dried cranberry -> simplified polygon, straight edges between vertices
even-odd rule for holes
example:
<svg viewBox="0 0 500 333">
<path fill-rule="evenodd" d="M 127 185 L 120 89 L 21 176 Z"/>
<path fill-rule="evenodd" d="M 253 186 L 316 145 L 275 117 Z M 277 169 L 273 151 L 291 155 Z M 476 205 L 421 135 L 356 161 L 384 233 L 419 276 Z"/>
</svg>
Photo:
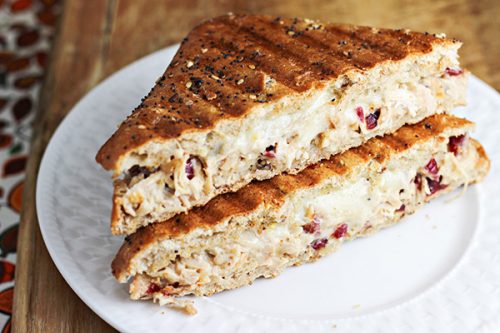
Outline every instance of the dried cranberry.
<svg viewBox="0 0 500 333">
<path fill-rule="evenodd" d="M 418 174 L 415 177 L 414 182 L 416 186 L 418 191 L 421 191 L 422 189 L 422 175 L 420 173 L 416 173 Z"/>
<path fill-rule="evenodd" d="M 302 226 L 304 232 L 308 233 L 313 234 L 317 232 L 320 232 L 320 225 L 317 219 L 316 218 L 312 221 Z"/>
<path fill-rule="evenodd" d="M 186 177 L 190 180 L 194 178 L 195 174 L 193 163 L 194 157 L 189 157 L 187 161 L 186 160 L 185 171 Z"/>
<path fill-rule="evenodd" d="M 449 68 L 448 67 L 445 69 L 445 73 L 449 76 L 457 76 L 463 74 L 463 70 L 459 68 L 455 69 Z"/>
<path fill-rule="evenodd" d="M 150 283 L 146 292 L 147 295 L 151 295 L 152 294 L 160 291 L 161 290 L 160 286 L 154 283 Z"/>
<path fill-rule="evenodd" d="M 378 120 L 380 116 L 380 109 L 376 109 L 374 113 L 371 113 L 367 115 L 365 119 L 366 123 L 366 127 L 370 130 L 375 128 L 378 124 Z"/>
<path fill-rule="evenodd" d="M 318 250 L 323 248 L 327 245 L 328 241 L 328 239 L 324 238 L 320 239 L 317 239 L 312 242 L 311 245 L 314 250 Z"/>
<path fill-rule="evenodd" d="M 364 112 L 362 107 L 360 106 L 358 107 L 356 107 L 355 111 L 357 116 L 361 123 L 362 122 L 363 124 L 364 120 Z"/>
<path fill-rule="evenodd" d="M 276 155 L 276 147 L 275 145 L 271 145 L 267 147 L 264 153 L 264 156 L 271 158 L 274 158 Z"/>
<path fill-rule="evenodd" d="M 433 158 L 431 158 L 425 167 L 426 170 L 430 173 L 434 175 L 435 175 L 439 172 L 439 168 L 435 159 Z"/>
<path fill-rule="evenodd" d="M 446 188 L 447 186 L 448 185 L 441 184 L 441 179 L 439 180 L 434 180 L 430 178 L 426 177 L 427 182 L 430 193 L 430 195 L 432 195 L 438 191 Z"/>
<path fill-rule="evenodd" d="M 465 135 L 461 135 L 459 136 L 453 136 L 449 138 L 448 146 L 448 150 L 454 154 L 456 157 L 461 151 L 462 147 L 465 140 Z"/>
<path fill-rule="evenodd" d="M 333 233 L 332 236 L 337 239 L 344 237 L 347 232 L 348 228 L 348 225 L 345 223 L 341 224 L 340 224 Z"/>
<path fill-rule="evenodd" d="M 405 204 L 402 204 L 396 211 L 397 213 L 401 213 L 405 211 Z"/>
</svg>

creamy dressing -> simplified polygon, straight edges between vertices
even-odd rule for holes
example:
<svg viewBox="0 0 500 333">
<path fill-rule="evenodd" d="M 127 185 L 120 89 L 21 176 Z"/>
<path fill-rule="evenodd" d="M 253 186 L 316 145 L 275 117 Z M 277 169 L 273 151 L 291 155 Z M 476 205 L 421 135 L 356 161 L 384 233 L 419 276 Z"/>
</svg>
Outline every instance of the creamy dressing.
<svg viewBox="0 0 500 333">
<path fill-rule="evenodd" d="M 412 156 L 403 161 L 397 159 L 390 162 L 385 170 L 369 180 L 360 178 L 339 188 L 328 188 L 331 184 L 322 188 L 323 195 L 314 195 L 318 192 L 305 192 L 288 200 L 287 204 L 282 207 L 278 216 L 284 216 L 284 220 L 277 222 L 264 222 L 265 228 L 260 230 L 250 229 L 232 234 L 230 238 L 220 242 L 210 236 L 201 250 L 197 250 L 188 258 L 182 257 L 164 268 L 151 270 L 144 264 L 144 269 L 150 277 L 160 277 L 170 284 L 189 285 L 211 283 L 217 283 L 249 265 L 253 267 L 274 267 L 278 272 L 290 265 L 291 258 L 297 258 L 306 251 L 310 251 L 314 241 L 328 238 L 327 250 L 346 237 L 353 238 L 363 235 L 370 227 L 374 230 L 387 225 L 391 221 L 395 221 L 405 211 L 400 209 L 403 204 L 412 211 L 424 202 L 428 191 L 424 181 L 423 191 L 418 191 L 414 180 L 417 172 L 425 177 L 436 177 L 443 176 L 443 183 L 457 186 L 467 179 L 466 175 L 472 173 L 477 161 L 475 148 L 469 146 L 458 158 L 452 153 L 442 152 L 433 156 L 438 161 L 439 175 L 431 175 L 424 167 L 432 157 L 423 155 L 418 151 L 412 152 Z M 303 226 L 313 221 L 319 223 L 319 231 L 311 234 Z M 334 233 L 341 224 L 347 224 L 347 233 L 338 240 Z M 441 148 L 446 149 L 445 141 Z"/>
<path fill-rule="evenodd" d="M 268 159 L 273 169 L 288 169 L 295 168 L 305 161 L 320 159 L 323 155 L 333 154 L 361 143 L 361 133 L 369 137 L 390 132 L 400 126 L 402 121 L 417 121 L 426 116 L 436 112 L 438 103 L 443 107 L 448 101 L 433 95 L 432 90 L 428 87 L 436 85 L 451 86 L 450 90 L 462 90 L 459 85 L 464 83 L 456 79 L 426 78 L 417 83 L 400 82 L 394 79 L 384 81 L 382 86 L 372 90 L 368 90 L 348 98 L 342 98 L 334 103 L 330 102 L 335 96 L 333 89 L 325 89 L 313 96 L 313 104 L 304 110 L 293 112 L 272 112 L 264 109 L 272 106 L 264 106 L 262 113 L 268 115 L 253 123 L 245 122 L 249 128 L 242 128 L 233 140 L 226 140 L 226 144 L 221 149 L 222 155 L 218 155 L 219 161 L 212 157 L 199 157 L 203 160 L 203 170 L 199 169 L 193 179 L 187 179 L 185 173 L 185 162 L 189 156 L 181 147 L 176 150 L 177 162 L 170 162 L 171 166 L 162 170 L 173 170 L 173 181 L 170 172 L 156 172 L 147 179 L 134 184 L 121 199 L 124 210 L 128 215 L 148 223 L 162 218 L 175 212 L 188 211 L 193 205 L 206 203 L 200 198 L 210 197 L 219 186 L 241 182 L 243 177 L 249 183 L 253 174 L 249 170 L 255 168 L 256 162 L 270 145 L 276 146 L 276 157 Z M 365 117 L 376 108 L 381 108 L 381 114 L 376 128 L 370 131 L 354 112 L 357 107 L 363 107 Z M 269 171 L 257 171 L 257 177 L 260 172 L 267 176 Z M 169 184 L 167 189 L 163 184 Z M 418 113 L 419 119 L 414 118 Z M 284 132 L 289 136 L 283 137 Z"/>
</svg>

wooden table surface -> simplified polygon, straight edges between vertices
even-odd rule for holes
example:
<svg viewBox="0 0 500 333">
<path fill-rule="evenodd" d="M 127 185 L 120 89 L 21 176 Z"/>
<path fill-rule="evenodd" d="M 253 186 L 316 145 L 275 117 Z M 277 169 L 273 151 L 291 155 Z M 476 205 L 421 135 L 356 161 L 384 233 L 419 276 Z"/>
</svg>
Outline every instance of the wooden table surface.
<svg viewBox="0 0 500 333">
<path fill-rule="evenodd" d="M 188 0 L 143 1 L 129 0 L 66 0 L 51 57 L 51 61 L 41 97 L 41 106 L 36 123 L 25 188 L 23 209 L 19 234 L 13 327 L 14 332 L 105 332 L 114 330 L 87 307 L 68 286 L 56 269 L 47 252 L 40 234 L 35 207 L 35 185 L 38 166 L 46 145 L 56 127 L 75 103 L 104 78 L 125 65 L 156 50 L 180 41 L 189 30 L 203 19 L 229 12 L 242 13 L 263 13 L 285 16 L 295 16 L 332 21 L 395 28 L 403 27 L 421 31 L 442 32 L 465 41 L 460 53 L 462 65 L 500 91 L 500 4 L 499 0 L 417 1 L 380 0 L 376 1 L 339 1 L 325 0 L 311 1 L 273 0 L 203 0 L 198 1 Z"/>
</svg>

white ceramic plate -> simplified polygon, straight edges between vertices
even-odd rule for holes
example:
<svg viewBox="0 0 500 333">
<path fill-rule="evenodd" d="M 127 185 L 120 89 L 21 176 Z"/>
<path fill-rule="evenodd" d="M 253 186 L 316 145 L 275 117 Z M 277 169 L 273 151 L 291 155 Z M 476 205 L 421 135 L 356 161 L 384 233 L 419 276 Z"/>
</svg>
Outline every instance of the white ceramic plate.
<svg viewBox="0 0 500 333">
<path fill-rule="evenodd" d="M 57 130 L 46 150 L 39 173 L 36 201 L 40 226 L 48 250 L 60 272 L 79 297 L 101 317 L 120 331 L 135 332 L 163 331 L 176 332 L 412 332 L 499 332 L 500 326 L 500 98 L 498 93 L 475 77 L 470 80 L 469 106 L 457 112 L 478 123 L 476 136 L 484 145 L 492 160 L 492 171 L 482 184 L 470 187 L 464 195 L 449 202 L 459 191 L 437 200 L 399 224 L 370 237 L 344 244 L 338 252 L 316 263 L 290 269 L 274 280 L 259 279 L 254 285 L 207 298 L 196 298 L 198 315 L 190 317 L 148 302 L 133 302 L 128 299 L 127 286 L 118 284 L 110 274 L 110 263 L 123 239 L 109 235 L 109 222 L 112 186 L 110 176 L 93 160 L 97 150 L 138 103 L 171 60 L 177 48 L 173 46 L 150 55 L 124 68 L 97 86 L 76 105 Z"/>
</svg>

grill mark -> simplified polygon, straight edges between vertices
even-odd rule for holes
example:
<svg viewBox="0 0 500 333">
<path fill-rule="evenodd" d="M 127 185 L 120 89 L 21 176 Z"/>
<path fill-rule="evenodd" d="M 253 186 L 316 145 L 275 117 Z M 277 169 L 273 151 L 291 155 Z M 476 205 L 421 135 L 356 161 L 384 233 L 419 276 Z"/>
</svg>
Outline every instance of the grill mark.
<svg viewBox="0 0 500 333">
<path fill-rule="evenodd" d="M 355 68 L 352 57 L 342 52 L 345 50 L 336 50 L 330 45 L 321 42 L 317 39 L 310 37 L 315 33 L 320 34 L 324 33 L 313 30 L 297 34 L 297 37 L 289 37 L 284 34 L 284 38 L 275 38 L 275 36 L 281 36 L 285 33 L 279 28 L 283 27 L 271 24 L 269 25 L 274 31 L 264 30 L 264 34 L 256 34 L 261 38 L 287 45 L 287 49 L 295 56 L 301 59 L 307 59 L 310 61 L 301 61 L 307 64 L 306 68 L 311 71 L 316 72 L 316 79 L 322 80 L 333 77 L 337 77 L 342 73 Z M 304 49 L 299 48 L 296 44 L 304 45 Z M 313 56 L 318 58 L 310 60 Z M 322 52 L 327 50 L 331 53 Z"/>
<path fill-rule="evenodd" d="M 408 33 L 404 33 L 401 29 L 396 30 L 386 29 L 380 29 L 381 34 L 386 34 L 396 39 L 400 42 L 400 38 L 404 38 L 405 42 L 411 42 L 408 44 L 404 43 L 413 51 L 419 50 L 423 52 L 429 52 L 432 48 L 432 43 L 439 39 L 434 35 L 430 36 L 427 32 L 427 38 L 422 38 L 420 33 L 409 31 Z"/>
<path fill-rule="evenodd" d="M 334 35 L 337 34 L 345 36 L 349 39 L 356 40 L 361 43 L 365 43 L 370 47 L 366 49 L 383 55 L 383 59 L 400 60 L 402 59 L 412 52 L 419 51 L 423 53 L 431 52 L 432 48 L 432 41 L 419 38 L 420 35 L 416 33 L 412 33 L 408 35 L 400 31 L 394 30 L 381 29 L 379 33 L 373 33 L 370 27 L 358 27 L 356 30 L 350 31 L 345 30 L 342 26 L 331 24 L 327 26 L 327 32 Z M 411 44 L 401 43 L 399 38 L 404 38 L 404 39 L 412 42 Z"/>
<path fill-rule="evenodd" d="M 394 49 L 401 48 L 401 44 L 398 43 L 398 39 L 404 37 L 412 40 L 413 35 L 408 38 L 408 35 L 402 33 L 389 30 L 392 40 L 388 41 L 382 38 L 383 43 L 369 43 L 370 39 L 374 38 L 379 39 L 377 34 L 373 34 L 370 28 L 361 27 L 355 30 L 347 31 L 332 24 L 327 26 L 324 31 L 311 30 L 298 35 L 294 40 L 299 40 L 309 47 L 314 46 L 327 49 L 334 55 L 338 55 L 345 60 L 330 57 L 329 61 L 340 62 L 341 66 L 347 67 L 346 60 L 351 66 L 363 64 L 367 67 L 372 67 L 377 63 L 376 59 L 383 60 L 390 59 L 394 59 Z M 357 49 L 350 42 L 345 48 L 341 49 L 333 47 L 340 39 L 336 39 L 335 44 L 331 45 L 322 42 L 313 36 L 324 37 L 335 37 L 328 28 L 338 29 L 337 32 L 347 37 L 348 40 L 358 40 L 360 46 L 365 42 L 371 47 L 365 50 L 368 55 L 360 55 Z M 275 25 L 271 23 L 267 25 L 272 28 L 277 34 L 271 36 L 281 36 L 283 33 L 280 28 L 285 26 L 278 26 L 278 30 Z M 409 50 L 405 50 L 398 54 L 398 59 L 402 59 L 409 54 Z M 289 42 L 293 39 L 288 37 L 285 39 L 291 44 L 290 48 L 295 48 L 293 42 Z M 413 50 L 419 48 L 414 45 L 409 45 L 405 44 L 405 46 Z M 352 56 L 347 56 L 342 52 L 351 51 Z M 424 45 L 429 46 L 429 43 L 422 43 L 418 45 Z M 259 18 L 260 22 L 265 24 L 262 18 Z M 303 39 L 310 39 L 311 44 Z M 378 49 L 386 50 L 386 52 L 379 51 Z M 307 52 L 312 52 L 315 50 L 310 50 Z M 264 30 L 265 34 L 269 31 Z"/>
<path fill-rule="evenodd" d="M 251 62 L 260 68 L 263 67 L 269 75 L 284 85 L 296 91 L 304 91 L 315 78 L 308 77 L 306 81 L 301 83 L 297 81 L 297 77 L 303 76 L 307 71 L 312 69 L 308 60 L 304 60 L 303 55 L 297 54 L 286 49 L 276 46 L 275 43 L 279 45 L 285 44 L 284 41 L 274 41 L 267 38 L 265 36 L 240 25 L 235 24 L 230 21 L 228 22 L 234 29 L 227 28 L 229 34 L 235 34 L 239 38 L 246 38 L 251 50 L 247 47 L 243 47 L 244 54 L 249 55 L 251 51 L 259 48 L 267 50 L 270 57 L 265 57 L 266 62 L 255 60 Z M 290 68 L 283 68 L 283 71 L 272 71 L 279 62 L 288 64 Z M 315 72 L 319 75 L 321 72 L 314 68 Z M 236 34 L 235 29 L 238 29 Z M 295 65 L 300 64 L 300 66 Z"/>
<path fill-rule="evenodd" d="M 253 59 L 253 61 L 248 61 L 248 57 L 251 56 L 251 52 L 258 50 L 258 47 L 249 40 L 241 41 L 241 35 L 235 34 L 234 30 L 224 26 L 218 28 L 214 34 L 205 36 L 212 42 L 211 47 L 218 48 L 221 52 L 234 53 L 238 53 L 245 58 L 241 62 L 242 64 L 258 66 L 258 70 L 268 75 L 291 90 L 300 92 L 304 90 L 294 84 L 295 72 L 299 72 L 300 68 L 289 63 L 290 66 L 294 67 L 294 70 L 284 71 L 277 70 L 277 65 L 281 62 L 289 62 L 289 59 L 284 58 L 276 59 L 277 53 L 268 48 L 260 44 L 260 48 L 266 49 L 265 57 L 261 57 L 260 59 Z M 245 43 L 245 46 L 240 46 L 231 40 L 227 41 L 224 38 L 230 36 L 236 38 L 239 44 Z M 269 54 L 272 62 L 266 62 Z M 225 31 L 224 29 L 230 29 Z"/>
<path fill-rule="evenodd" d="M 334 55 L 342 56 L 351 62 L 354 67 L 361 67 L 368 68 L 372 67 L 381 61 L 386 59 L 386 55 L 381 52 L 376 52 L 372 49 L 365 49 L 360 45 L 364 42 L 357 44 L 353 44 L 352 41 L 348 43 L 344 49 L 335 48 L 333 47 L 345 39 L 330 33 L 319 35 L 311 31 L 298 38 L 306 37 L 312 39 L 322 47 L 327 48 L 329 51 L 328 55 L 332 56 L 328 61 L 341 61 L 334 57 Z M 344 54 L 344 52 L 351 52 L 352 56 L 349 60 L 349 56 Z M 361 53 L 357 48 L 362 48 Z M 328 41 L 328 43 L 322 41 L 322 39 Z M 357 45 L 357 47 L 353 46 Z"/>
<path fill-rule="evenodd" d="M 193 74 L 206 78 L 206 81 L 213 83 L 206 89 L 214 93 L 219 91 L 223 96 L 213 101 L 234 104 L 228 105 L 215 105 L 234 116 L 240 115 L 246 110 L 247 104 L 256 103 L 250 99 L 249 95 L 258 95 L 257 102 L 268 102 L 276 99 L 280 96 L 272 93 L 273 89 L 265 89 L 265 83 L 266 73 L 256 69 L 250 69 L 248 65 L 253 63 L 248 61 L 239 60 L 237 55 L 232 51 L 226 49 L 221 45 L 216 43 L 216 39 L 210 39 L 215 43 L 211 45 L 210 51 L 207 51 L 212 57 L 208 59 L 203 59 L 200 63 L 199 69 Z M 248 103 L 240 106 L 239 103 L 246 98 Z M 219 81 L 211 75 L 221 75 Z M 259 80 L 263 82 L 260 88 L 257 83 Z M 240 79 L 244 80 L 241 84 L 237 83 Z M 210 70 L 204 70 L 210 66 Z M 236 72 L 234 69 L 235 65 L 237 68 Z"/>
<path fill-rule="evenodd" d="M 327 30 L 323 28 L 322 30 L 310 29 L 301 28 L 294 39 L 304 43 L 310 47 L 312 45 L 328 51 L 330 52 L 323 54 L 328 57 L 328 61 L 334 63 L 334 68 L 340 68 L 337 72 L 342 72 L 343 70 L 347 70 L 353 67 L 356 67 L 356 65 L 353 61 L 354 57 L 344 54 L 345 49 L 334 48 L 335 45 L 337 45 L 341 38 L 332 38 L 331 34 L 327 34 Z M 321 41 L 321 37 L 327 37 L 328 35 L 330 43 L 326 43 Z M 310 26 L 306 24 L 306 28 L 310 28 Z M 308 40 L 310 42 L 305 42 L 304 39 Z M 355 55 L 354 51 L 351 55 Z M 293 28 L 295 23 L 292 23 Z M 304 21 L 300 22 L 304 24 Z M 347 60 L 348 64 L 345 64 Z"/>
<path fill-rule="evenodd" d="M 367 30 L 362 33 L 360 28 L 355 32 L 342 30 L 342 28 L 335 25 L 329 25 L 326 29 L 328 33 L 341 35 L 351 40 L 356 40 L 360 43 L 367 43 L 370 50 L 378 52 L 384 56 L 383 59 L 390 59 L 394 60 L 401 59 L 408 55 L 409 51 L 401 48 L 401 44 L 397 44 L 394 36 L 389 36 L 385 34 L 375 34 Z M 387 37 L 393 38 L 387 41 Z"/>
<path fill-rule="evenodd" d="M 336 77 L 342 72 L 351 69 L 358 68 L 359 66 L 368 67 L 374 67 L 372 66 L 378 62 L 373 59 L 367 58 L 358 54 L 354 48 L 348 46 L 343 49 L 339 49 L 332 46 L 338 43 L 340 39 L 334 41 L 333 45 L 325 43 L 320 40 L 316 34 L 312 33 L 310 35 L 304 34 L 296 39 L 309 45 L 318 47 L 329 51 L 324 54 L 326 58 L 325 61 L 335 64 L 335 69 L 330 76 Z"/>
<path fill-rule="evenodd" d="M 308 70 L 314 71 L 322 78 L 338 75 L 343 66 L 347 65 L 344 61 L 337 59 L 334 60 L 341 65 L 334 66 L 325 64 L 325 54 L 316 48 L 316 47 L 329 49 L 324 45 L 320 44 L 304 35 L 301 35 L 293 38 L 286 35 L 283 30 L 284 27 L 261 20 L 260 21 L 261 24 L 267 24 L 267 29 L 263 29 L 261 33 L 253 31 L 251 32 L 262 40 L 266 40 L 272 43 L 277 43 L 286 45 L 287 53 L 292 55 L 295 59 L 299 59 L 305 65 Z M 302 50 L 298 45 L 297 40 L 305 47 Z M 350 60 L 344 55 L 340 53 L 338 54 L 346 60 Z M 317 57 L 314 61 L 310 61 L 312 56 Z M 243 29 L 249 31 L 248 27 Z M 319 62 L 319 64 L 314 64 Z"/>
</svg>

